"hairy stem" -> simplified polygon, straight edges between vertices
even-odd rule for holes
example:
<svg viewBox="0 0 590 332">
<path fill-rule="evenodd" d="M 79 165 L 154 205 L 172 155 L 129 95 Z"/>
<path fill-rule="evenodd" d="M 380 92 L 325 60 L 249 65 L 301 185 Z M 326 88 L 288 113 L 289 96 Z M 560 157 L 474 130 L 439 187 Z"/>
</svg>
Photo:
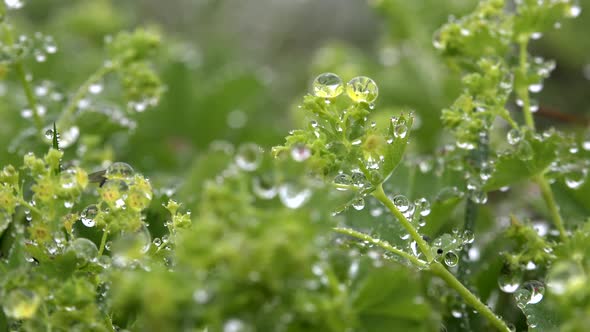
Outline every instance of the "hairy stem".
<svg viewBox="0 0 590 332">
<path fill-rule="evenodd" d="M 451 273 L 439 262 L 435 262 L 430 265 L 430 270 L 436 275 L 445 281 L 448 285 L 459 293 L 466 303 L 470 305 L 483 316 L 495 327 L 500 331 L 510 331 L 510 329 L 505 322 L 492 312 L 490 308 L 480 301 L 479 298 L 472 293 Z"/>
<path fill-rule="evenodd" d="M 559 212 L 559 209 L 555 200 L 551 187 L 543 174 L 539 174 L 534 179 L 541 191 L 544 200 L 548 208 L 554 223 L 560 234 L 560 236 L 563 241 L 567 241 L 567 234 L 565 229 L 563 220 Z M 518 90 L 523 103 L 523 111 L 525 118 L 525 124 L 532 130 L 536 129 L 530 106 L 530 100 L 527 86 L 521 86 Z M 524 39 L 519 44 L 519 60 L 520 70 L 523 76 L 526 77 L 527 67 L 528 69 L 527 54 L 527 49 L 528 39 Z"/>
<path fill-rule="evenodd" d="M 395 216 L 417 244 L 420 250 L 425 256 L 427 261 L 431 262 L 434 258 L 429 245 L 421 236 L 416 229 L 404 215 L 399 210 L 395 205 L 386 195 L 381 184 L 380 184 L 372 194 L 376 198 L 384 204 L 394 216 Z"/>
<path fill-rule="evenodd" d="M 102 236 L 99 248 L 98 255 L 101 256 L 102 256 L 103 253 L 105 248 L 106 242 L 108 235 L 108 230 L 105 229 Z"/>
<path fill-rule="evenodd" d="M 565 229 L 563 220 L 559 212 L 559 208 L 556 202 L 550 185 L 542 173 L 535 178 L 536 183 L 538 184 L 542 194 L 542 196 L 547 205 L 549 211 L 554 223 L 560 234 L 560 236 L 563 241 L 567 241 L 567 233 Z"/>
<path fill-rule="evenodd" d="M 115 70 L 119 66 L 115 63 L 110 63 L 102 66 L 89 77 L 78 89 L 72 97 L 61 114 L 57 122 L 57 127 L 58 129 L 69 126 L 72 122 L 72 118 L 74 115 L 78 105 L 81 100 L 86 96 L 91 85 L 96 83 L 106 75 L 111 72 Z"/>
<path fill-rule="evenodd" d="M 418 267 L 423 268 L 427 267 L 427 263 L 408 253 L 392 246 L 388 242 L 373 238 L 370 235 L 347 228 L 334 228 L 335 232 L 353 237 L 358 239 L 364 241 L 368 242 L 383 249 L 396 255 L 404 258 L 411 262 L 414 265 Z"/>
<path fill-rule="evenodd" d="M 535 129 L 535 125 L 530 105 L 530 99 L 527 85 L 523 85 L 518 88 L 517 94 L 518 93 L 523 103 L 522 109 L 524 116 L 525 122 L 528 127 L 533 130 Z M 528 69 L 527 52 L 528 39 L 523 39 L 519 44 L 519 64 L 522 77 L 526 78 Z"/>
</svg>

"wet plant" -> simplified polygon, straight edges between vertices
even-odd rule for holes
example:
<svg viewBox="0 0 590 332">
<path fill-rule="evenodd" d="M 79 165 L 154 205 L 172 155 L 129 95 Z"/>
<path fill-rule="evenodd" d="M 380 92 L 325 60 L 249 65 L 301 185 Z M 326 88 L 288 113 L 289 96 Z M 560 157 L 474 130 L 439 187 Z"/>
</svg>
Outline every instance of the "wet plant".
<svg viewBox="0 0 590 332">
<path fill-rule="evenodd" d="M 24 33 L 11 15 L 25 5 L 21 0 L 0 3 L 0 74 L 10 92 L 2 96 L 26 128 L 6 146 L 14 160 L 0 169 L 0 330 L 19 331 L 475 331 L 582 331 L 587 324 L 590 296 L 587 277 L 590 270 L 588 211 L 590 139 L 586 133 L 537 126 L 535 114 L 540 107 L 533 97 L 541 92 L 556 63 L 529 53 L 530 43 L 582 12 L 574 0 L 483 0 L 465 16 L 451 19 L 433 34 L 432 46 L 454 75 L 460 76 L 460 89 L 439 117 L 445 134 L 436 151 L 427 155 L 416 144 L 417 129 L 425 122 L 423 112 L 408 107 L 391 109 L 385 100 L 387 83 L 350 70 L 349 63 L 333 62 L 330 71 L 318 75 L 293 110 L 300 127 L 290 131 L 283 144 L 270 148 L 246 141 L 235 145 L 218 139 L 203 150 L 177 184 L 153 169 L 150 181 L 135 164 L 128 164 L 120 140 L 128 140 L 149 108 L 157 108 L 166 91 L 157 69 L 170 55 L 161 52 L 160 45 L 171 46 L 151 27 L 106 36 L 101 64 L 68 93 L 63 82 L 37 79 L 34 71 L 62 51 L 55 37 L 39 33 Z M 397 0 L 371 3 L 387 15 L 396 11 Z M 247 120 L 241 110 L 233 110 L 228 125 L 238 128 Z M 202 94 L 218 96 L 227 86 L 210 82 Z"/>
</svg>

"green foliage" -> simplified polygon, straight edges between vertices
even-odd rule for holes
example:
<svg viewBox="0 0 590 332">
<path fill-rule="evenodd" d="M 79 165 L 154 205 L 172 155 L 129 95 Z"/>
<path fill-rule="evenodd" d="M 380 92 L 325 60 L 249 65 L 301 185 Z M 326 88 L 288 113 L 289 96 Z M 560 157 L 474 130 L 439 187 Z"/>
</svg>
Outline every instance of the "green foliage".
<svg viewBox="0 0 590 332">
<path fill-rule="evenodd" d="M 271 64 L 262 68 L 243 59 L 246 52 L 214 36 L 201 37 L 199 48 L 183 41 L 188 37 L 171 33 L 173 25 L 136 28 L 148 6 L 91 0 L 72 3 L 40 2 L 2 1 L 0 7 L 0 180 L 0 331 L 435 331 L 582 331 L 588 326 L 590 258 L 590 180 L 590 138 L 586 128 L 554 126 L 539 120 L 546 101 L 533 99 L 547 85 L 545 96 L 570 91 L 570 84 L 551 89 L 575 53 L 570 47 L 558 62 L 529 54 L 544 50 L 539 41 L 564 47 L 558 29 L 563 25 L 564 39 L 585 34 L 566 21 L 579 15 L 581 6 L 573 0 L 406 1 L 370 1 L 384 28 L 371 49 L 358 49 L 342 42 L 323 44 L 304 71 L 300 62 L 280 75 Z M 216 3 L 198 7 L 206 26 L 226 7 Z M 319 74 L 303 99 L 294 82 Z M 290 124 L 279 110 L 291 110 Z M 209 33 L 192 29 L 190 37 Z M 289 126 L 296 126 L 279 145 Z"/>
</svg>

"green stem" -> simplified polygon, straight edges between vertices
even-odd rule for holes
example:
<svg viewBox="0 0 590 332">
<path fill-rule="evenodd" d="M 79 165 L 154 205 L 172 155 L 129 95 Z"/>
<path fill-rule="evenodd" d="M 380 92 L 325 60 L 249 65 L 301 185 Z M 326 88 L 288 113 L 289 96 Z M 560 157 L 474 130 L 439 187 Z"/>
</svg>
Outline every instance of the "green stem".
<svg viewBox="0 0 590 332">
<path fill-rule="evenodd" d="M 554 223 L 558 230 L 563 241 L 567 241 L 567 234 L 565 229 L 563 220 L 559 212 L 551 187 L 543 174 L 539 174 L 534 179 L 541 191 L 544 200 L 548 208 Z M 526 125 L 532 130 L 536 129 L 530 106 L 530 100 L 527 86 L 521 86 L 519 89 L 519 94 L 523 101 L 523 111 L 525 118 Z M 526 77 L 528 65 L 527 60 L 527 49 L 528 39 L 524 39 L 519 42 L 520 50 L 519 59 L 520 71 L 524 79 Z"/>
<path fill-rule="evenodd" d="M 370 235 L 347 228 L 334 228 L 334 231 L 341 234 L 347 235 L 372 244 L 381 248 L 396 255 L 400 256 L 406 259 L 416 266 L 421 268 L 425 268 L 428 266 L 426 262 L 406 252 L 396 248 L 392 246 L 388 242 L 373 238 Z"/>
<path fill-rule="evenodd" d="M 559 212 L 559 208 L 556 202 L 550 185 L 542 173 L 535 178 L 536 183 L 538 184 L 542 194 L 543 198 L 546 203 L 554 223 L 558 230 L 563 241 L 567 241 L 567 233 L 565 229 L 563 220 Z"/>
<path fill-rule="evenodd" d="M 21 61 L 15 62 L 15 67 L 16 73 L 21 84 L 23 88 L 27 101 L 28 105 L 32 112 L 33 118 L 34 123 L 38 130 L 42 131 L 43 127 L 43 123 L 41 118 L 39 114 L 37 105 L 30 82 L 26 79 L 26 72 L 23 65 Z"/>
<path fill-rule="evenodd" d="M 98 256 L 102 256 L 103 253 L 105 248 L 106 242 L 108 235 L 108 231 L 109 230 L 105 229 L 102 236 L 101 241 L 99 248 Z"/>
<path fill-rule="evenodd" d="M 33 118 L 34 123 L 38 130 L 42 131 L 43 127 L 43 123 L 41 118 L 39 114 L 37 105 L 30 82 L 26 79 L 26 72 L 22 60 L 17 60 L 14 64 L 15 70 L 18 78 L 23 88 L 28 105 L 32 112 Z M 6 41 L 8 45 L 13 45 L 14 41 L 12 29 L 8 24 L 3 24 L 4 29 Z"/>
<path fill-rule="evenodd" d="M 518 93 L 523 103 L 522 108 L 526 125 L 533 130 L 535 129 L 535 125 L 530 105 L 530 100 L 528 90 L 528 85 L 524 84 L 518 87 Z M 522 77 L 524 80 L 527 76 L 528 64 L 527 59 L 528 55 L 527 52 L 528 38 L 524 38 L 519 44 L 519 64 Z"/>
<path fill-rule="evenodd" d="M 434 258 L 429 245 L 421 236 L 416 229 L 404 215 L 399 210 L 395 205 L 386 195 L 381 184 L 380 184 L 372 194 L 376 198 L 384 204 L 390 211 L 399 221 L 406 230 L 417 244 L 421 251 L 425 256 L 427 261 L 430 262 L 434 260 Z"/>
<path fill-rule="evenodd" d="M 66 127 L 72 123 L 72 118 L 74 115 L 78 105 L 81 100 L 86 96 L 91 85 L 97 82 L 110 72 L 114 71 L 118 67 L 118 63 L 110 63 L 112 64 L 104 65 L 101 67 L 88 78 L 78 89 L 75 94 L 74 94 L 61 114 L 57 122 L 57 128 L 63 130 L 62 128 Z"/>
<path fill-rule="evenodd" d="M 505 322 L 493 313 L 490 308 L 483 303 L 472 293 L 451 273 L 439 262 L 435 262 L 429 266 L 431 271 L 445 281 L 448 285 L 459 293 L 466 303 L 470 305 L 483 316 L 495 327 L 500 331 L 510 331 L 510 329 Z"/>
</svg>

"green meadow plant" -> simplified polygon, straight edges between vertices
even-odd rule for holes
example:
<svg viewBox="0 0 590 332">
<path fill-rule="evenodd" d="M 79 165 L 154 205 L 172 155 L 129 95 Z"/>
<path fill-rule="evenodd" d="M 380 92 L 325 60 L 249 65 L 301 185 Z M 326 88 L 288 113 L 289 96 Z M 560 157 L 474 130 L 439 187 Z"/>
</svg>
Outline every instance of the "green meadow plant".
<svg viewBox="0 0 590 332">
<path fill-rule="evenodd" d="M 414 129 L 420 125 L 420 115 L 410 109 L 381 112 L 379 83 L 367 76 L 345 77 L 329 72 L 318 75 L 294 111 L 304 125 L 289 132 L 284 144 L 270 149 L 251 143 L 214 142 L 199 155 L 177 189 L 166 188 L 154 173 L 153 183 L 127 162 L 113 160 L 114 152 L 107 142 L 127 137 L 144 111 L 156 107 L 166 90 L 154 64 L 159 56 L 160 34 L 150 27 L 105 37 L 105 60 L 74 92 L 60 91 L 59 82 L 39 81 L 30 70 L 58 53 L 59 46 L 51 35 L 21 33 L 9 12 L 24 6 L 17 0 L 0 3 L 0 76 L 13 91 L 5 97 L 28 125 L 7 147 L 20 161 L 0 167 L 0 330 L 15 331 L 477 331 L 585 331 L 590 315 L 590 224 L 588 218 L 590 181 L 586 181 L 590 160 L 590 139 L 582 134 L 552 128 L 537 130 L 534 116 L 540 105 L 534 99 L 557 64 L 529 53 L 529 43 L 582 12 L 575 0 L 483 0 L 465 17 L 453 18 L 433 34 L 433 46 L 452 71 L 462 77 L 460 94 L 440 114 L 447 138 L 431 156 L 417 156 L 412 148 Z M 99 113 L 102 134 L 87 133 L 79 128 Z M 563 214 L 566 205 L 579 205 L 579 215 Z M 385 11 L 396 2 L 384 0 L 373 4 Z M 502 224 L 482 224 L 498 215 Z"/>
</svg>

